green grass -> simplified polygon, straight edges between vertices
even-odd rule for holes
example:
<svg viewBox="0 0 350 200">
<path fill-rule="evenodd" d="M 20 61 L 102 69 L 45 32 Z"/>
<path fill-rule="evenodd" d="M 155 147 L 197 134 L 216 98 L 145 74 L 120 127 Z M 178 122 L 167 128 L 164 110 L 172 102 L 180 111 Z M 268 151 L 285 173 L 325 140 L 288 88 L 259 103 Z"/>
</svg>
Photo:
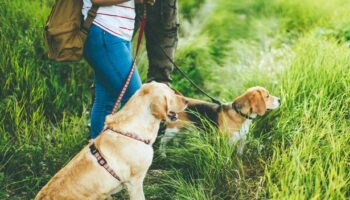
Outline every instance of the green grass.
<svg viewBox="0 0 350 200">
<path fill-rule="evenodd" d="M 345 0 L 272 0 L 194 1 L 179 1 L 181 25 L 179 47 L 177 53 L 177 63 L 200 85 L 216 97 L 229 102 L 249 87 L 259 85 L 267 87 L 271 93 L 282 98 L 282 107 L 255 121 L 251 129 L 243 157 L 237 156 L 235 147 L 228 144 L 226 139 L 213 129 L 204 131 L 192 129 L 174 139 L 168 147 L 166 159 L 160 157 L 157 149 L 153 164 L 145 182 L 145 192 L 148 199 L 330 199 L 350 199 L 350 193 L 350 54 L 349 44 L 350 36 L 350 3 Z M 84 61 L 77 63 L 60 63 L 49 61 L 46 57 L 42 36 L 42 27 L 50 10 L 51 1 L 36 1 L 6 0 L 0 3 L 0 114 L 0 199 L 31 199 L 36 193 L 87 141 L 91 97 L 92 71 Z M 206 99 L 178 74 L 174 73 L 174 86 L 186 95 Z M 146 54 L 142 52 L 139 67 L 144 80 L 147 68 Z M 125 191 L 115 199 L 128 197 Z"/>
<path fill-rule="evenodd" d="M 275 132 L 280 135 L 279 141 L 273 141 L 275 146 L 270 165 L 265 171 L 269 192 L 273 198 L 280 199 L 287 196 L 293 199 L 345 199 L 349 197 L 350 172 L 349 163 L 350 149 L 348 144 L 350 140 L 349 113 L 350 104 L 349 81 L 349 69 L 350 50 L 345 46 L 336 44 L 332 41 L 326 41 L 311 36 L 300 40 L 296 46 L 296 58 L 292 63 L 288 72 L 282 77 L 283 85 L 281 92 L 284 96 L 286 103 L 282 108 L 288 117 L 281 115 L 281 119 L 286 118 L 299 120 L 281 120 L 277 123 Z"/>
</svg>

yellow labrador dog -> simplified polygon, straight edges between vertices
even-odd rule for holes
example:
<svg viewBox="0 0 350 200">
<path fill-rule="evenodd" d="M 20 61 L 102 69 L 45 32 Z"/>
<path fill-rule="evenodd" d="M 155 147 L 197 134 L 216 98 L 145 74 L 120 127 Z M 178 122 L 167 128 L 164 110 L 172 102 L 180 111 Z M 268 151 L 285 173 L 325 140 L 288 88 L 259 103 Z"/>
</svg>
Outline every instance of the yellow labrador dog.
<svg viewBox="0 0 350 200">
<path fill-rule="evenodd" d="M 36 196 L 35 200 L 88 200 L 107 199 L 111 198 L 111 194 L 119 192 L 125 184 L 131 200 L 141 200 L 145 199 L 143 188 L 143 181 L 152 162 L 153 156 L 153 150 L 152 145 L 155 141 L 161 120 L 176 120 L 176 113 L 182 112 L 187 107 L 187 102 L 184 97 L 178 95 L 166 85 L 161 83 L 152 82 L 145 84 L 134 94 L 121 111 L 106 117 L 105 125 L 105 129 L 94 141 L 84 148 L 63 168 L 46 184 Z"/>
</svg>

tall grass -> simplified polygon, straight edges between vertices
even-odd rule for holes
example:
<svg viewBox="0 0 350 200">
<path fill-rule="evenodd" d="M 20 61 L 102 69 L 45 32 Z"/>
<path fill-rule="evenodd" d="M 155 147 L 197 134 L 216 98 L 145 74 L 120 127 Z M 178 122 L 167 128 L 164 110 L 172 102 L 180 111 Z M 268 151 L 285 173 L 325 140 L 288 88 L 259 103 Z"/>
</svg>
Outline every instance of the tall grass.
<svg viewBox="0 0 350 200">
<path fill-rule="evenodd" d="M 74 153 L 78 151 L 87 140 L 88 130 L 86 126 L 87 122 L 87 112 L 90 101 L 89 86 L 91 82 L 91 72 L 85 63 L 55 63 L 47 60 L 42 37 L 42 28 L 49 11 L 49 4 L 45 1 L 2 1 L 0 8 L 0 46 L 1 50 L 0 59 L 0 83 L 1 87 L 0 98 L 0 145 L 0 161 L 0 199 L 31 198 L 38 188 L 44 184 Z"/>
<path fill-rule="evenodd" d="M 348 144 L 350 140 L 349 113 L 350 106 L 349 79 L 349 68 L 350 50 L 343 45 L 339 45 L 332 41 L 328 41 L 310 36 L 299 41 L 296 47 L 296 58 L 292 63 L 289 70 L 282 77 L 283 82 L 282 93 L 286 102 L 283 107 L 283 113 L 276 125 L 275 134 L 279 135 L 279 140 L 273 142 L 274 150 L 270 164 L 266 167 L 265 172 L 269 194 L 275 199 L 280 199 L 287 196 L 291 199 L 345 199 L 349 197 L 350 175 L 349 163 L 350 149 Z"/>
<path fill-rule="evenodd" d="M 243 156 L 237 156 L 235 147 L 228 144 L 226 139 L 213 128 L 206 130 L 191 129 L 173 140 L 167 150 L 167 158 L 160 157 L 155 144 L 156 157 L 144 184 L 147 199 L 350 199 L 350 135 L 350 113 L 350 70 L 349 66 L 350 52 L 348 45 L 350 25 L 349 14 L 350 2 L 343 0 L 328 1 L 304 0 L 275 0 L 193 1 L 179 1 L 182 24 L 180 41 L 177 53 L 177 62 L 196 82 L 221 100 L 230 101 L 249 87 L 257 85 L 265 86 L 275 95 L 282 97 L 282 107 L 255 122 L 252 127 Z M 92 71 L 85 62 L 73 63 L 58 63 L 47 60 L 42 37 L 42 27 L 53 1 L 36 1 L 6 0 L 0 3 L 0 113 L 0 199 L 31 199 L 35 194 L 87 141 L 89 115 L 91 100 Z M 204 98 L 181 77 L 175 73 L 173 85 L 188 96 Z M 143 79 L 146 71 L 146 55 L 143 51 L 139 65 Z M 115 198 L 126 198 L 127 194 L 120 194 Z"/>
</svg>

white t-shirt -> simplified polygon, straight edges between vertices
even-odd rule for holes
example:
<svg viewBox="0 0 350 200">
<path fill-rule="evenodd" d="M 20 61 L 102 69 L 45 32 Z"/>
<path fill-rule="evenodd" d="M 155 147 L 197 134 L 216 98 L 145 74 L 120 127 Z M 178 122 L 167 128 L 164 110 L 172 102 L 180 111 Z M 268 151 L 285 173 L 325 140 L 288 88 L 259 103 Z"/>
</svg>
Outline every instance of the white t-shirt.
<svg viewBox="0 0 350 200">
<path fill-rule="evenodd" d="M 96 18 L 93 23 L 108 32 L 112 34 L 128 41 L 131 41 L 134 29 L 135 15 L 135 4 L 134 0 L 131 0 L 126 2 L 119 4 L 111 6 L 100 6 L 97 12 Z M 92 5 L 91 0 L 83 0 L 83 6 L 82 13 L 84 16 L 85 20 L 88 12 Z"/>
</svg>

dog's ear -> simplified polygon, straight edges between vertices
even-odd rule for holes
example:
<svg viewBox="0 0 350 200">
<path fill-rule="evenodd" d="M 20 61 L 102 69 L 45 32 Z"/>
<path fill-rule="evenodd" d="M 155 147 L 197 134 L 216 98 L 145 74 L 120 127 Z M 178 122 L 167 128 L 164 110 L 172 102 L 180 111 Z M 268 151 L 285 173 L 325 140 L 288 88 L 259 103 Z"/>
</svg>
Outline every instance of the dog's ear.
<svg viewBox="0 0 350 200">
<path fill-rule="evenodd" d="M 260 116 L 263 116 L 265 114 L 266 110 L 266 105 L 263 97 L 261 91 L 257 90 L 252 96 L 251 100 L 251 104 L 252 110 Z"/>
<path fill-rule="evenodd" d="M 153 102 L 151 103 L 150 108 L 153 115 L 157 118 L 164 121 L 168 118 L 167 117 L 169 110 L 169 104 L 168 100 L 166 96 L 162 96 L 155 98 Z"/>
<path fill-rule="evenodd" d="M 232 105 L 232 106 L 235 105 L 239 110 L 243 108 L 244 106 L 249 104 L 249 95 L 246 93 L 244 93 L 244 94 L 240 96 L 233 100 Z"/>
</svg>

